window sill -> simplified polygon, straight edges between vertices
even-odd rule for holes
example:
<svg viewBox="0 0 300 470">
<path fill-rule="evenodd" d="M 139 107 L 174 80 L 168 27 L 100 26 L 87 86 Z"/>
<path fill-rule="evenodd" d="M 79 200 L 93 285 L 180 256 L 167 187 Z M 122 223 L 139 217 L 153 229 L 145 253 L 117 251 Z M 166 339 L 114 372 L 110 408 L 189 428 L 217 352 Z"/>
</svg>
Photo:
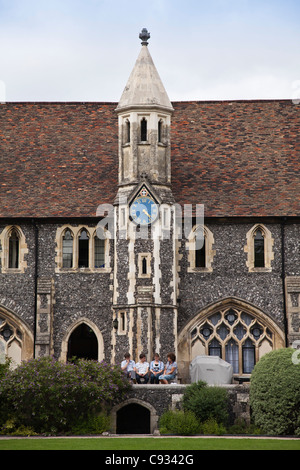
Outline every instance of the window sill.
<svg viewBox="0 0 300 470">
<path fill-rule="evenodd" d="M 260 267 L 262 268 L 255 267 L 251 267 L 250 269 L 249 267 L 249 272 L 252 273 L 267 273 L 272 272 L 272 268 L 270 267 Z"/>
<path fill-rule="evenodd" d="M 56 273 L 63 274 L 68 273 L 85 274 L 89 274 L 100 273 L 98 274 L 105 273 L 111 273 L 111 268 L 56 268 Z"/>
<path fill-rule="evenodd" d="M 23 274 L 24 272 L 24 270 L 19 268 L 2 268 L 2 270 L 0 270 L 0 273 L 3 274 Z"/>
<path fill-rule="evenodd" d="M 187 270 L 188 273 L 211 273 L 213 272 L 213 268 L 211 267 L 189 267 Z"/>
</svg>

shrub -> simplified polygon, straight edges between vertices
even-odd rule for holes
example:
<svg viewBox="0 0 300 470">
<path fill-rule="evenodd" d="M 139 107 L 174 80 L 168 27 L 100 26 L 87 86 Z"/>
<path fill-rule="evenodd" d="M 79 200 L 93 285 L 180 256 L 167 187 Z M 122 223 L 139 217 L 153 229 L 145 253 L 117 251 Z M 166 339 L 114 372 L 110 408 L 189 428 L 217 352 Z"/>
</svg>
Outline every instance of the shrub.
<svg viewBox="0 0 300 470">
<path fill-rule="evenodd" d="M 199 423 L 197 419 L 193 413 L 189 411 L 185 412 L 181 410 L 174 410 L 176 411 L 169 410 L 164 413 L 161 417 L 159 423 L 159 427 L 161 434 L 189 435 L 193 435 L 199 433 Z"/>
<path fill-rule="evenodd" d="M 292 360 L 293 349 L 279 349 L 271 352 L 263 356 L 255 366 L 252 373 L 250 387 L 250 403 L 252 410 L 255 423 L 265 433 L 271 435 L 285 435 L 300 434 L 300 364 L 294 364 Z"/>
<path fill-rule="evenodd" d="M 1 381 L 9 370 L 11 362 L 11 359 L 7 358 L 6 359 L 4 363 L 0 363 L 0 383 Z"/>
<path fill-rule="evenodd" d="M 200 381 L 187 387 L 183 397 L 183 409 L 186 411 L 192 411 L 197 418 L 202 423 L 212 418 L 216 420 L 217 423 L 225 425 L 228 423 L 229 415 L 228 409 L 229 407 L 228 395 L 226 389 L 214 386 L 209 386 L 204 382 Z"/>
<path fill-rule="evenodd" d="M 75 425 L 71 430 L 71 434 L 75 435 L 96 434 L 98 435 L 104 432 L 109 430 L 110 424 L 110 417 L 105 414 L 98 415 L 93 415 L 88 417 Z"/>
<path fill-rule="evenodd" d="M 79 360 L 77 364 L 64 364 L 49 358 L 40 358 L 25 362 L 13 371 L 9 371 L 0 383 L 0 399 L 2 411 L 6 419 L 12 418 L 17 422 L 17 426 L 24 426 L 31 427 L 36 432 L 54 434 L 68 431 L 79 421 L 87 420 L 89 416 L 96 414 L 106 409 L 123 398 L 130 385 L 119 367 L 115 367 L 102 362 Z"/>
<path fill-rule="evenodd" d="M 209 419 L 200 425 L 200 430 L 201 434 L 208 435 L 222 435 L 226 434 L 226 429 L 223 424 L 219 424 L 216 420 L 215 418 L 209 418 Z"/>
</svg>

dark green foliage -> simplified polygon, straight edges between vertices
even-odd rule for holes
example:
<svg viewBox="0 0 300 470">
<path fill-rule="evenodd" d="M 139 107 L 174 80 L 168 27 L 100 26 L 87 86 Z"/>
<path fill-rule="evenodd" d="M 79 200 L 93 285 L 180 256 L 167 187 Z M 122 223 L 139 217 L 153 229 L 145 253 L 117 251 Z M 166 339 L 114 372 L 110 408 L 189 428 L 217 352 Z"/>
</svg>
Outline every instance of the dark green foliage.
<svg viewBox="0 0 300 470">
<path fill-rule="evenodd" d="M 200 428 L 199 423 L 197 419 L 193 413 L 189 411 L 185 412 L 177 410 L 169 410 L 164 413 L 160 418 L 159 427 L 161 434 L 186 435 L 193 435 L 198 433 Z"/>
<path fill-rule="evenodd" d="M 250 402 L 256 426 L 260 427 L 265 434 L 272 435 L 300 435 L 300 364 L 293 363 L 293 354 L 296 352 L 292 349 L 279 349 L 271 352 L 262 357 L 253 370 L 251 378 L 250 395 Z"/>
<path fill-rule="evenodd" d="M 219 424 L 227 425 L 229 416 L 228 409 L 229 406 L 227 390 L 220 387 L 213 386 L 213 387 L 208 386 L 205 382 L 200 381 L 187 387 L 183 397 L 183 409 L 186 411 L 192 411 L 199 421 L 203 423 L 210 419 L 214 419 Z"/>
<path fill-rule="evenodd" d="M 16 369 L 7 373 L 0 382 L 0 391 L 1 413 L 0 426 L 11 418 L 17 427 L 24 426 L 32 428 L 35 432 L 42 433 L 55 434 L 68 431 L 79 422 L 87 421 L 90 416 L 97 415 L 102 411 L 106 410 L 123 398 L 130 385 L 119 367 L 115 367 L 103 362 L 80 360 L 75 364 L 68 363 L 64 364 L 49 358 L 41 358 L 25 362 Z"/>
</svg>

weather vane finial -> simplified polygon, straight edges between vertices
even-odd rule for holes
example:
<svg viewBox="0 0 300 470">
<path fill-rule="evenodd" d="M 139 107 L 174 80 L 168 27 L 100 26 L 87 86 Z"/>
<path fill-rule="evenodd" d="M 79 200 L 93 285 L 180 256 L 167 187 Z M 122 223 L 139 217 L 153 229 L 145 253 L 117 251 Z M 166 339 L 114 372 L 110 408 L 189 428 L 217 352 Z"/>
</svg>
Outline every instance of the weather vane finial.
<svg viewBox="0 0 300 470">
<path fill-rule="evenodd" d="M 142 41 L 141 45 L 146 45 L 146 46 L 148 45 L 148 41 L 150 38 L 150 32 L 145 28 L 143 28 L 141 33 L 140 33 L 139 37 Z"/>
</svg>

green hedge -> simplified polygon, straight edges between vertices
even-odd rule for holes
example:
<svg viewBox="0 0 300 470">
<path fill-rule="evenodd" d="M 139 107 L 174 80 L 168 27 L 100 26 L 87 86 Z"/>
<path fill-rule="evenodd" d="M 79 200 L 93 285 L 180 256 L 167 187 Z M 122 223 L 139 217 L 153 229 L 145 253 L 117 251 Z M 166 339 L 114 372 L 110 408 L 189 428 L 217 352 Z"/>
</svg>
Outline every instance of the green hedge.
<svg viewBox="0 0 300 470">
<path fill-rule="evenodd" d="M 263 432 L 269 435 L 300 435 L 300 364 L 293 363 L 293 355 L 295 351 L 292 349 L 279 349 L 271 352 L 263 356 L 254 368 L 251 378 L 250 391 L 250 403 L 254 420 L 256 425 L 261 428 Z"/>
</svg>

